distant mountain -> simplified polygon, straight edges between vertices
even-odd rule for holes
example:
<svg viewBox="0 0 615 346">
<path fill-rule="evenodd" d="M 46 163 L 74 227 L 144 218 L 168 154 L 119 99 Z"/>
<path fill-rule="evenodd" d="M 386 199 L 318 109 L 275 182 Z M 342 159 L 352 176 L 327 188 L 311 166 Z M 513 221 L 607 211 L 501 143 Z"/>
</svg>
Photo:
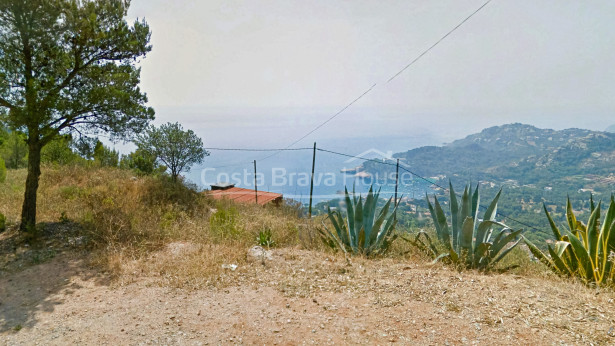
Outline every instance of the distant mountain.
<svg viewBox="0 0 615 346">
<path fill-rule="evenodd" d="M 517 123 L 487 128 L 481 132 L 439 147 L 434 146 L 422 147 L 393 155 L 418 174 L 429 177 L 442 176 L 456 180 L 468 181 L 487 180 L 499 183 L 508 180 L 516 180 L 524 184 L 544 183 L 570 176 L 591 174 L 603 175 L 615 172 L 615 133 L 599 132 L 582 129 L 570 129 L 562 130 L 540 129 L 530 125 Z M 365 162 L 364 169 L 369 172 L 391 171 L 391 168 L 372 162 Z"/>
<path fill-rule="evenodd" d="M 429 146 L 414 149 L 393 155 L 408 169 L 436 184 L 427 184 L 421 179 L 414 180 L 430 194 L 437 194 L 442 201 L 448 200 L 448 194 L 437 186 L 447 186 L 449 179 L 460 192 L 464 184 L 481 182 L 481 200 L 489 201 L 502 186 L 504 190 L 498 205 L 499 215 L 512 226 L 530 230 L 528 238 L 541 241 L 552 237 L 548 223 L 543 211 L 543 206 L 547 207 L 558 224 L 565 222 L 565 212 L 566 198 L 570 198 L 574 209 L 582 214 L 580 219 L 587 220 L 590 194 L 597 200 L 607 201 L 615 190 L 615 133 L 593 131 L 581 129 L 552 130 L 521 124 L 510 124 L 485 129 L 481 132 L 439 147 Z M 384 165 L 368 160 L 361 168 L 372 175 L 388 176 L 395 171 L 394 165 Z M 425 204 L 419 200 L 412 202 L 418 205 Z"/>
<path fill-rule="evenodd" d="M 606 132 L 615 133 L 615 124 L 614 124 L 610 126 L 605 129 Z"/>
</svg>

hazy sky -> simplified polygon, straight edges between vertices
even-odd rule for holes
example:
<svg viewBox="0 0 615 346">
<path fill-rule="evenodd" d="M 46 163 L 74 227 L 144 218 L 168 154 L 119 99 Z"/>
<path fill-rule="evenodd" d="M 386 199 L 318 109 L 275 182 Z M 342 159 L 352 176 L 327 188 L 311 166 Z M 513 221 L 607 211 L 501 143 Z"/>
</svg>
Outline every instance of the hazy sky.
<svg viewBox="0 0 615 346">
<path fill-rule="evenodd" d="M 133 0 L 129 16 L 143 18 L 151 25 L 153 50 L 142 64 L 142 87 L 157 111 L 157 122 L 178 121 L 198 132 L 208 145 L 286 146 L 342 108 L 374 84 L 374 90 L 326 126 L 309 137 L 302 144 L 330 137 L 409 136 L 421 132 L 441 133 L 452 138 L 459 138 L 488 126 L 519 122 L 557 129 L 579 127 L 602 130 L 615 122 L 615 0 L 495 0 L 415 64 L 391 82 L 387 80 L 485 2 L 480 0 L 331 1 Z"/>
</svg>

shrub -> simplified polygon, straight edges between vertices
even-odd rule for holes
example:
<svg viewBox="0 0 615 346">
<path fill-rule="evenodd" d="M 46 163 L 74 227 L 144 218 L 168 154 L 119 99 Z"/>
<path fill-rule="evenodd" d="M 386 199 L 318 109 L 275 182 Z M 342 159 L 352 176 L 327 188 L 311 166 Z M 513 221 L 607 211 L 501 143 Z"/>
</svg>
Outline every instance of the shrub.
<svg viewBox="0 0 615 346">
<path fill-rule="evenodd" d="M 220 206 L 214 214 L 210 218 L 210 228 L 212 232 L 218 237 L 226 238 L 238 236 L 241 232 L 241 228 L 239 227 L 238 220 L 239 214 L 236 207 L 233 205 L 227 206 L 227 208 Z"/>
<path fill-rule="evenodd" d="M 0 159 L 0 183 L 1 183 L 5 182 L 7 173 L 5 163 L 3 159 L 1 157 Z"/>
</svg>

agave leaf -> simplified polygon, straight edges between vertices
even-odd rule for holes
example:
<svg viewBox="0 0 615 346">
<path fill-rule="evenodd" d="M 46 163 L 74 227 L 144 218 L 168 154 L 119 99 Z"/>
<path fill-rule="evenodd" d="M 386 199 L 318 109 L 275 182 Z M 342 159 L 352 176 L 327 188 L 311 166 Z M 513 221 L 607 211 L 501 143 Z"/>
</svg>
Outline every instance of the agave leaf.
<svg viewBox="0 0 615 346">
<path fill-rule="evenodd" d="M 347 189 L 345 186 L 345 198 L 346 202 L 347 218 L 347 224 L 348 232 L 350 232 L 350 230 L 354 230 L 354 206 L 357 202 L 353 203 L 355 195 L 354 194 L 355 190 L 353 185 L 353 199 L 352 201 L 350 197 Z M 351 243 L 350 238 L 351 240 L 350 236 L 346 236 L 344 240 L 345 245 L 346 244 L 350 244 Z"/>
<path fill-rule="evenodd" d="M 329 240 L 330 241 L 325 241 L 326 244 L 334 248 L 333 244 L 336 244 L 342 251 L 346 253 L 347 252 L 346 248 L 339 238 L 333 235 L 333 234 L 327 227 L 323 221 L 323 225 L 327 233 L 325 234 L 325 232 L 319 229 L 317 230 L 322 234 L 324 234 Z"/>
<path fill-rule="evenodd" d="M 390 239 L 391 243 L 397 236 L 394 234 L 396 223 L 397 225 L 396 211 L 398 204 L 395 204 L 394 208 L 391 214 L 387 217 L 384 225 L 378 233 L 375 241 L 371 246 L 377 249 L 386 242 L 388 238 L 392 238 Z"/>
<path fill-rule="evenodd" d="M 344 230 L 343 230 L 341 225 L 338 223 L 338 219 L 336 214 L 340 213 L 336 211 L 332 211 L 328 206 L 328 216 L 337 234 L 338 238 L 343 239 Z"/>
<path fill-rule="evenodd" d="M 344 222 L 341 212 L 337 211 L 335 211 L 333 215 L 335 216 L 337 223 L 339 227 L 339 233 L 338 235 L 343 244 L 349 244 L 349 240 L 350 238 L 349 234 L 350 230 L 347 228 L 345 223 Z"/>
<path fill-rule="evenodd" d="M 452 249 L 450 249 L 449 252 L 449 257 L 453 263 L 457 264 L 459 261 L 459 257 L 460 257 L 458 253 Z"/>
<path fill-rule="evenodd" d="M 592 213 L 589 219 L 587 227 L 587 241 L 588 245 L 587 247 L 589 256 L 594 264 L 598 262 L 598 247 L 600 231 L 600 218 L 601 202 L 599 202 L 597 206 Z"/>
<path fill-rule="evenodd" d="M 500 241 L 494 242 L 491 252 L 492 254 L 491 258 L 492 257 L 496 256 L 506 245 L 515 239 L 521 234 L 522 230 L 523 229 L 518 229 L 520 230 L 510 232 L 509 234 L 504 237 L 498 237 Z M 503 234 L 508 231 L 505 229 L 499 233 Z"/>
<path fill-rule="evenodd" d="M 502 237 L 503 237 L 505 233 L 504 230 L 500 230 L 496 235 L 492 243 L 495 244 L 499 242 Z"/>
<path fill-rule="evenodd" d="M 545 204 L 543 202 L 543 208 L 547 217 L 552 231 L 554 235 L 556 240 L 558 240 L 558 241 L 562 239 L 561 233 L 550 215 L 547 209 Z"/>
<path fill-rule="evenodd" d="M 449 192 L 451 219 L 451 226 L 452 226 L 454 242 L 456 238 L 457 233 L 460 228 L 462 220 L 460 222 L 459 213 L 459 207 L 457 197 L 452 184 L 449 179 Z"/>
<path fill-rule="evenodd" d="M 363 209 L 363 221 L 365 232 L 365 236 L 366 240 L 370 238 L 370 234 L 372 229 L 371 224 L 372 226 L 374 221 L 376 210 L 376 205 L 379 192 L 374 195 L 372 186 L 370 188 L 364 204 Z"/>
<path fill-rule="evenodd" d="M 360 252 L 365 253 L 366 246 L 365 241 L 365 229 L 366 228 L 362 227 L 359 232 L 358 239 L 358 248 Z"/>
<path fill-rule="evenodd" d="M 560 272 L 567 275 L 572 275 L 573 273 L 566 266 L 562 260 L 558 255 L 551 247 L 552 246 L 548 246 L 549 253 L 555 266 L 558 270 Z"/>
<path fill-rule="evenodd" d="M 451 259 L 451 255 L 446 253 L 445 253 L 438 255 L 432 262 L 432 264 L 434 264 L 443 259 L 448 258 L 450 261 Z"/>
<path fill-rule="evenodd" d="M 430 237 L 425 231 L 421 231 L 417 234 L 416 239 L 417 240 L 419 240 L 419 236 L 421 235 L 425 238 L 427 242 L 426 247 L 428 246 L 434 256 L 437 256 L 438 251 Z"/>
<path fill-rule="evenodd" d="M 461 210 L 459 216 L 460 223 L 458 224 L 462 227 L 463 227 L 463 223 L 467 217 L 472 217 L 472 213 L 471 198 L 470 194 L 469 187 L 465 186 L 467 187 L 464 190 L 464 194 L 463 194 L 461 202 L 462 202 L 461 206 Z"/>
<path fill-rule="evenodd" d="M 354 210 L 355 214 L 354 215 L 354 228 L 351 233 L 351 245 L 355 252 L 358 247 L 358 242 L 359 232 L 363 227 L 363 201 L 361 196 L 360 196 Z"/>
<path fill-rule="evenodd" d="M 493 265 L 494 265 L 498 262 L 503 258 L 519 244 L 522 239 L 520 237 L 515 243 L 505 250 L 490 263 Z"/>
<path fill-rule="evenodd" d="M 379 233 L 388 213 L 392 199 L 390 198 L 380 212 L 380 213 L 369 233 L 368 244 L 373 244 L 376 240 Z"/>
<path fill-rule="evenodd" d="M 570 245 L 569 237 L 568 236 L 564 236 L 562 241 L 559 241 L 555 243 L 555 249 L 554 249 L 557 255 L 560 257 L 566 252 L 566 249 L 568 249 Z"/>
<path fill-rule="evenodd" d="M 492 226 L 499 226 L 503 228 L 504 228 L 508 227 L 506 225 L 500 222 L 488 220 L 487 220 L 480 222 L 480 223 L 477 229 L 476 240 L 477 244 L 489 242 L 489 237 Z"/>
<path fill-rule="evenodd" d="M 593 199 L 593 195 L 591 193 L 590 196 L 590 211 L 592 214 L 595 209 L 595 204 Z"/>
<path fill-rule="evenodd" d="M 475 221 L 474 227 L 475 227 L 474 231 L 475 231 L 478 223 L 478 215 L 480 199 L 479 190 L 479 184 L 477 184 L 474 192 L 472 196 L 472 217 Z"/>
<path fill-rule="evenodd" d="M 573 211 L 569 196 L 568 195 L 567 202 L 566 213 L 566 217 L 570 231 L 574 233 L 576 232 L 577 228 L 577 221 Z"/>
<path fill-rule="evenodd" d="M 574 251 L 575 256 L 579 263 L 579 264 L 585 275 L 585 278 L 590 281 L 594 278 L 594 269 L 595 267 L 588 251 L 583 245 L 583 243 L 570 232 L 568 232 L 568 237 L 571 245 Z"/>
<path fill-rule="evenodd" d="M 440 226 L 435 229 L 438 231 L 438 236 L 440 240 L 444 243 L 447 248 L 451 248 L 451 242 L 450 235 L 447 222 L 446 217 L 436 197 L 434 195 L 435 207 L 435 215 L 437 223 Z M 455 238 L 455 234 L 453 234 L 453 241 Z"/>
<path fill-rule="evenodd" d="M 473 253 L 472 244 L 472 240 L 474 225 L 474 220 L 470 217 L 466 217 L 463 224 L 461 232 L 459 241 L 459 245 L 461 249 L 465 249 L 471 254 Z"/>
<path fill-rule="evenodd" d="M 522 238 L 532 254 L 539 260 L 548 267 L 557 272 L 559 272 L 556 266 L 555 265 L 543 252 L 539 250 L 537 246 L 535 245 L 528 239 L 525 236 L 521 235 L 521 239 Z"/>
<path fill-rule="evenodd" d="M 501 188 L 494 198 L 487 209 L 483 217 L 483 220 L 488 221 L 494 221 L 497 213 L 497 207 L 498 201 L 502 192 Z"/>
<path fill-rule="evenodd" d="M 606 247 L 605 245 L 607 256 L 612 252 L 615 252 L 615 219 L 611 224 L 608 230 L 609 231 L 605 233 L 605 240 Z M 612 204 L 615 204 L 615 203 L 612 202 Z"/>
<path fill-rule="evenodd" d="M 384 246 L 385 247 L 397 237 L 397 236 L 394 232 L 397 221 L 393 214 L 390 215 L 384 228 L 380 231 L 376 240 L 374 244 L 370 247 L 374 249 L 379 249 Z"/>
<path fill-rule="evenodd" d="M 579 269 L 579 260 L 575 254 L 572 246 L 566 246 L 563 249 L 561 254 L 558 253 L 569 269 L 570 269 L 571 273 L 577 273 Z M 567 235 L 562 236 L 562 241 L 567 245 L 570 241 L 570 237 Z"/>
<path fill-rule="evenodd" d="M 611 199 L 608 211 L 604 221 L 602 225 L 601 236 L 602 234 L 603 250 L 607 258 L 611 251 L 615 251 L 615 232 L 614 228 L 615 224 L 615 199 L 613 195 L 611 195 Z"/>
<path fill-rule="evenodd" d="M 475 252 L 473 256 L 474 258 L 474 266 L 478 266 L 478 265 L 483 263 L 483 258 L 489 257 L 488 253 L 491 246 L 491 245 L 492 244 L 483 242 L 484 243 L 479 243 L 475 248 Z"/>
<path fill-rule="evenodd" d="M 416 247 L 421 251 L 430 254 L 434 258 L 438 256 L 438 252 L 430 237 L 425 231 L 421 230 L 416 235 L 413 239 L 409 239 L 403 236 L 400 236 L 401 239 L 411 244 Z M 425 242 L 421 238 L 422 235 L 425 239 Z"/>
</svg>

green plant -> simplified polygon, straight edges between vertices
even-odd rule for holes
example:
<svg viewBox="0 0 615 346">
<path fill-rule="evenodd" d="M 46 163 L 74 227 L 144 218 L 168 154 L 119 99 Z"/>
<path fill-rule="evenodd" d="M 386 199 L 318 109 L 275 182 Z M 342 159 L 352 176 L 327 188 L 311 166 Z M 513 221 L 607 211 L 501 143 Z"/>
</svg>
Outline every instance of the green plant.
<svg viewBox="0 0 615 346">
<path fill-rule="evenodd" d="M 6 218 L 4 214 L 0 213 L 0 233 L 5 231 L 6 229 Z"/>
<path fill-rule="evenodd" d="M 258 244 L 261 246 L 272 247 L 275 245 L 275 241 L 272 238 L 272 234 L 271 230 L 267 228 L 267 229 L 259 231 L 259 233 L 256 239 Z"/>
<path fill-rule="evenodd" d="M 147 128 L 145 132 L 138 136 L 136 143 L 138 147 L 143 153 L 148 155 L 152 158 L 161 162 L 170 170 L 173 181 L 177 181 L 178 177 L 180 173 L 189 171 L 191 166 L 195 164 L 199 164 L 203 162 L 204 157 L 209 156 L 209 152 L 204 149 L 202 140 L 191 130 L 184 131 L 182 126 L 178 123 L 166 123 L 157 128 L 153 126 Z"/>
<path fill-rule="evenodd" d="M 434 261 L 445 260 L 457 265 L 462 265 L 467 268 L 488 269 L 505 257 L 521 241 L 520 237 L 512 246 L 506 246 L 518 237 L 523 230 L 513 230 L 504 224 L 495 220 L 497 212 L 497 203 L 501 194 L 500 190 L 484 213 L 482 220 L 478 218 L 478 211 L 480 199 L 478 185 L 472 194 L 471 186 L 466 186 L 460 201 L 458 200 L 452 185 L 449 182 L 451 225 L 447 221 L 446 216 L 437 198 L 434 195 L 434 205 L 427 199 L 428 206 L 433 219 L 438 239 L 446 249 L 442 254 L 425 231 L 420 231 L 414 239 L 402 238 L 420 249 L 425 251 L 434 257 Z"/>
<path fill-rule="evenodd" d="M 225 207 L 220 204 L 218 209 L 210 218 L 210 228 L 213 233 L 224 238 L 229 237 L 233 237 L 237 236 L 242 232 L 238 224 L 239 213 L 236 207 L 232 205 L 227 207 Z"/>
<path fill-rule="evenodd" d="M 3 183 L 6 179 L 7 172 L 4 160 L 1 157 L 0 160 L 0 183 Z"/>
<path fill-rule="evenodd" d="M 553 220 L 545 205 L 544 207 L 545 212 L 556 240 L 555 246 L 548 245 L 549 257 L 542 252 L 529 239 L 523 239 L 533 254 L 555 272 L 563 275 L 580 277 L 588 283 L 599 285 L 615 284 L 615 201 L 612 194 L 607 214 L 600 224 L 601 202 L 596 206 L 591 196 L 590 201 L 590 208 L 591 214 L 586 225 L 577 219 L 573 211 L 570 199 L 567 200 L 566 216 L 568 229 L 561 232 Z"/>
<path fill-rule="evenodd" d="M 397 204 L 389 215 L 392 198 L 388 200 L 378 214 L 376 211 L 380 190 L 374 194 L 372 186 L 369 191 L 364 201 L 361 196 L 357 197 L 353 189 L 353 197 L 351 198 L 346 188 L 345 191 L 346 211 L 345 220 L 339 210 L 332 211 L 328 206 L 328 217 L 335 231 L 334 233 L 324 224 L 325 230 L 319 229 L 323 242 L 333 248 L 338 248 L 347 253 L 362 254 L 367 256 L 385 253 L 389 248 L 390 244 L 398 236 L 394 233 L 396 222 L 395 213 Z"/>
<path fill-rule="evenodd" d="M 67 215 L 66 211 L 62 211 L 60 216 L 59 218 L 59 222 L 62 223 L 68 223 L 70 220 Z"/>
</svg>

